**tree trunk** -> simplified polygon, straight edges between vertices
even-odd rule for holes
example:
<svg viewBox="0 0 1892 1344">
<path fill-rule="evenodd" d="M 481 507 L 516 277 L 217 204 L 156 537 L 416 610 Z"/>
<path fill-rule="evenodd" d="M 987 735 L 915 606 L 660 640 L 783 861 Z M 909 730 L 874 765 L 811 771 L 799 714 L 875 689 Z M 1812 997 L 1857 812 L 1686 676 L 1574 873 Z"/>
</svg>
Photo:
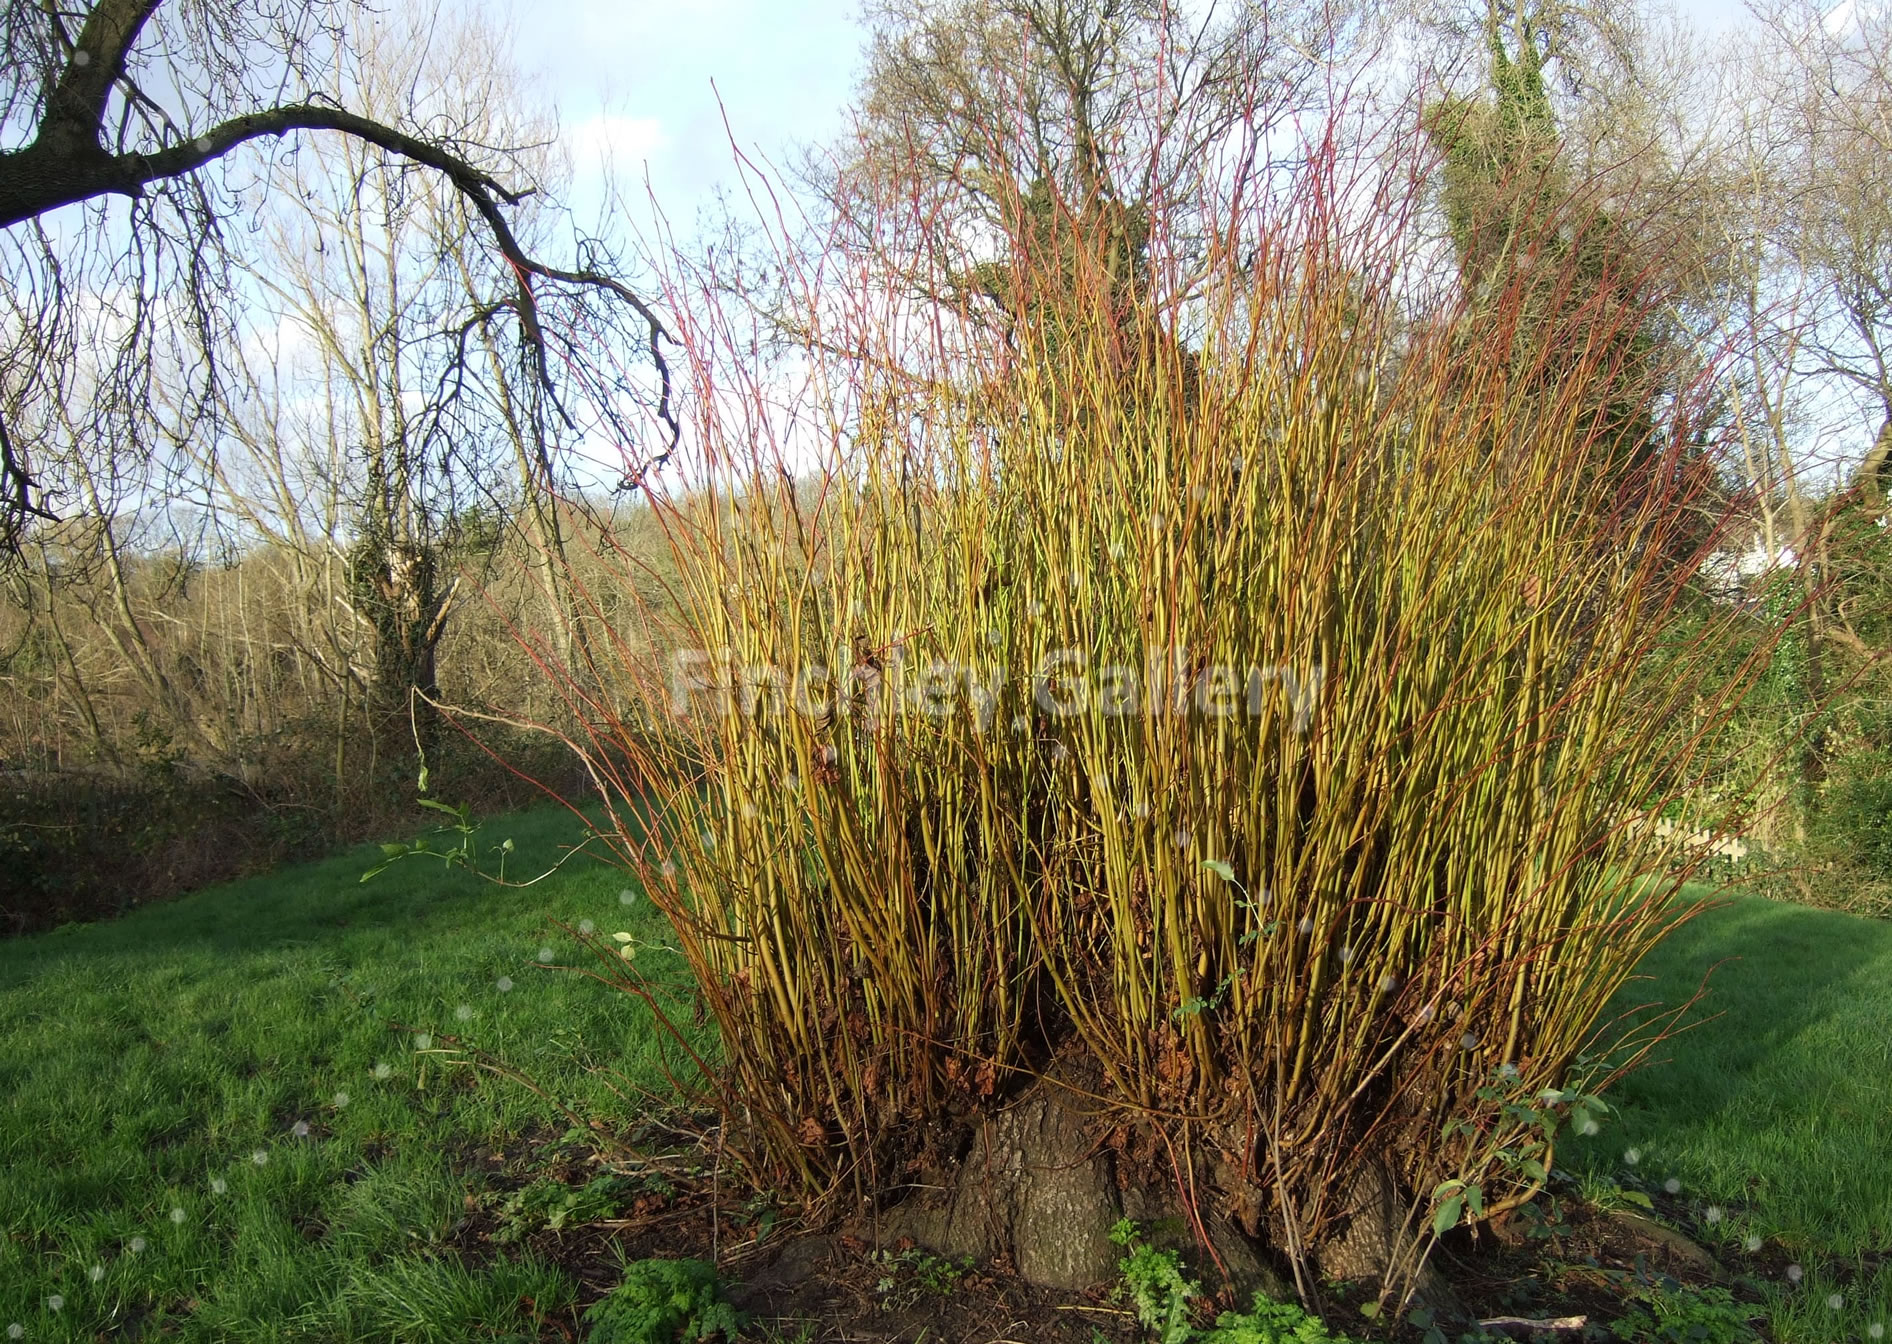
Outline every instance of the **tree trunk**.
<svg viewBox="0 0 1892 1344">
<path fill-rule="evenodd" d="M 1405 1228 L 1406 1201 L 1388 1164 L 1373 1162 L 1357 1168 L 1347 1188 L 1340 1193 L 1341 1224 L 1337 1232 L 1322 1237 L 1316 1249 L 1316 1261 L 1324 1279 L 1384 1284 L 1413 1254 L 1414 1233 L 1424 1230 Z M 1410 1305 L 1422 1307 L 1449 1318 L 1463 1315 L 1462 1307 L 1450 1286 L 1428 1259 L 1414 1279 Z"/>
<path fill-rule="evenodd" d="M 1236 1223 L 1206 1199 L 1200 1203 L 1201 1230 L 1208 1244 L 1195 1235 L 1196 1219 L 1173 1184 L 1149 1179 L 1104 1142 L 1096 1129 L 1095 1112 L 1077 1093 L 1054 1082 L 1040 1082 L 1009 1108 L 979 1124 L 962 1159 L 950 1169 L 928 1173 L 904 1201 L 880 1217 L 872 1230 L 882 1241 L 909 1238 L 942 1254 L 993 1263 L 1008 1262 L 1029 1284 L 1064 1291 L 1082 1291 L 1117 1281 L 1125 1251 L 1110 1238 L 1113 1227 L 1126 1217 L 1138 1224 L 1139 1235 L 1157 1247 L 1181 1251 L 1186 1274 L 1244 1307 L 1258 1290 L 1278 1300 L 1292 1300 L 1293 1290 Z"/>
<path fill-rule="evenodd" d="M 1109 1235 L 1120 1218 L 1130 1218 L 1150 1245 L 1181 1251 L 1185 1275 L 1242 1310 L 1258 1291 L 1279 1302 L 1296 1300 L 1291 1280 L 1275 1266 L 1272 1250 L 1247 1232 L 1230 1212 L 1248 1207 L 1248 1222 L 1261 1230 L 1254 1193 L 1221 1188 L 1235 1183 L 1224 1166 L 1186 1202 L 1173 1176 L 1139 1169 L 1097 1131 L 1095 1110 L 1073 1089 L 1042 1081 L 1002 1112 L 981 1122 L 957 1165 L 923 1174 L 911 1194 L 860 1231 L 883 1244 L 907 1239 L 945 1256 L 1008 1264 L 1035 1287 L 1078 1292 L 1117 1281 L 1124 1252 Z M 1405 1208 L 1389 1168 L 1379 1163 L 1364 1170 L 1342 1200 L 1337 1229 L 1316 1247 L 1315 1263 L 1324 1278 L 1375 1285 L 1398 1273 Z M 1464 1314 L 1448 1283 L 1428 1263 L 1418 1275 L 1411 1302 L 1453 1319 Z"/>
</svg>

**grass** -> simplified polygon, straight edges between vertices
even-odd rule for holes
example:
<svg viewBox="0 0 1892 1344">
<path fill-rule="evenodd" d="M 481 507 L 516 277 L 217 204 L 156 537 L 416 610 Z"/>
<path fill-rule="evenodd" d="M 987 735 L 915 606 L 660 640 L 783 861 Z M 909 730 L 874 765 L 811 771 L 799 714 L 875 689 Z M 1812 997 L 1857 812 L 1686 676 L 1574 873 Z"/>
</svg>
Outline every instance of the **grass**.
<svg viewBox="0 0 1892 1344">
<path fill-rule="evenodd" d="M 399 1340 L 411 1344 L 537 1335 L 534 1316 L 567 1308 L 576 1288 L 556 1268 L 522 1257 L 476 1267 L 453 1254 L 447 1239 L 483 1179 L 470 1160 L 477 1150 L 565 1133 L 570 1123 L 555 1106 L 515 1082 L 452 1065 L 418 1033 L 460 1037 L 521 1069 L 583 1116 L 624 1117 L 627 1107 L 593 1065 L 621 1073 L 617 1088 L 667 1093 L 658 1033 L 639 1003 L 539 960 L 583 966 L 589 957 L 551 918 L 662 941 L 661 919 L 633 896 L 619 870 L 581 857 L 538 886 L 507 890 L 427 860 L 405 860 L 364 885 L 359 878 L 380 856 L 371 848 L 202 892 L 104 925 L 74 926 L 0 946 L 0 1169 L 0 1330 L 17 1323 L 25 1340 L 92 1339 L 97 1331 L 163 1332 L 179 1340 Z M 515 838 L 509 873 L 535 872 L 581 834 L 567 813 L 544 811 L 490 823 L 480 841 Z"/>
<path fill-rule="evenodd" d="M 537 1335 L 535 1316 L 565 1312 L 577 1287 L 555 1268 L 522 1256 L 474 1265 L 452 1253 L 451 1230 L 484 1181 L 474 1151 L 563 1133 L 569 1121 L 531 1091 L 417 1050 L 416 1031 L 461 1036 L 522 1068 L 582 1115 L 623 1116 L 626 1107 L 593 1065 L 615 1069 L 634 1086 L 667 1092 L 655 1030 L 640 1006 L 583 978 L 538 965 L 540 947 L 575 965 L 577 947 L 550 919 L 663 937 L 646 903 L 625 909 L 618 870 L 581 859 L 534 888 L 504 889 L 415 860 L 359 883 L 379 854 L 368 848 L 149 908 L 121 920 L 0 944 L 0 1168 L 0 1328 L 18 1322 L 27 1341 L 164 1331 L 177 1340 L 475 1340 Z M 1650 956 L 1621 1003 L 1679 1002 L 1714 968 L 1700 1020 L 1615 1091 L 1615 1122 L 1561 1156 L 1595 1185 L 1678 1183 L 1699 1231 L 1731 1267 L 1763 1275 L 1772 1335 L 1783 1344 L 1873 1337 L 1868 1327 L 1892 1319 L 1892 1151 L 1884 1138 L 1892 1054 L 1892 924 L 1739 895 L 1704 912 Z M 490 823 L 483 838 L 515 837 L 514 873 L 549 860 L 578 830 L 562 813 L 542 812 Z M 1780 1272 L 1786 1256 L 1805 1269 L 1797 1285 Z"/>
<path fill-rule="evenodd" d="M 1625 1079 L 1611 1097 L 1619 1111 L 1614 1124 L 1561 1154 L 1566 1165 L 1597 1180 L 1618 1180 L 1664 1191 L 1672 1180 L 1695 1215 L 1696 1228 L 1732 1268 L 1774 1266 L 1763 1277 L 1775 1337 L 1783 1342 L 1873 1338 L 1871 1324 L 1892 1327 L 1892 1267 L 1879 1263 L 1892 1253 L 1892 1144 L 1886 1139 L 1892 1111 L 1892 923 L 1738 894 L 1705 911 L 1648 956 L 1618 1005 L 1682 1002 L 1712 969 L 1708 994 L 1689 1029 L 1658 1050 L 1655 1064 Z M 1797 1285 L 1778 1270 L 1784 1254 L 1803 1268 Z"/>
</svg>

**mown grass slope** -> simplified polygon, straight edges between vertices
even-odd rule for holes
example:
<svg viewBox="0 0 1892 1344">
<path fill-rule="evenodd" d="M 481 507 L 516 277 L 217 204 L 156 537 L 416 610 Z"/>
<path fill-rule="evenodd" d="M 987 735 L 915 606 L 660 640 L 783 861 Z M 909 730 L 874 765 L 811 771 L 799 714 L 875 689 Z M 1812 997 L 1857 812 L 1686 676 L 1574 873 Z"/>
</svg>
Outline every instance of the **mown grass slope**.
<svg viewBox="0 0 1892 1344">
<path fill-rule="evenodd" d="M 468 1265 L 443 1244 L 480 1179 L 472 1155 L 523 1136 L 557 1136 L 571 1124 L 554 1105 L 514 1082 L 454 1065 L 439 1051 L 455 1037 L 496 1054 L 583 1115 L 630 1119 L 612 1088 L 667 1094 L 659 1034 L 642 1006 L 594 981 L 541 963 L 596 964 L 553 919 L 662 940 L 661 924 L 617 870 L 581 854 L 539 885 L 501 888 L 430 860 L 406 860 L 364 884 L 359 878 L 381 855 L 369 848 L 141 910 L 122 920 L 0 944 L 0 1318 L 26 1339 L 87 1339 L 112 1328 L 188 1340 L 468 1340 L 537 1333 L 531 1316 L 562 1309 L 574 1288 L 556 1269 L 524 1259 Z M 583 834 L 571 816 L 550 810 L 488 824 L 480 847 L 513 837 L 509 875 L 537 872 Z M 670 958 L 652 950 L 640 962 L 660 974 Z"/>
<path fill-rule="evenodd" d="M 1892 923 L 1745 895 L 1716 900 L 1644 961 L 1641 977 L 1620 994 L 1617 1007 L 1686 1001 L 1708 976 L 1708 991 L 1684 1031 L 1659 1047 L 1650 1066 L 1631 1075 L 1612 1093 L 1617 1119 L 1590 1140 L 1573 1141 L 1562 1160 L 1597 1182 L 1620 1181 L 1679 1196 L 1694 1217 L 1693 1229 L 1734 1269 L 1766 1264 L 1772 1326 L 1781 1340 L 1881 1339 L 1892 1324 L 1892 1005 Z M 1797 1283 L 1777 1270 L 1783 1254 L 1803 1271 Z"/>
</svg>

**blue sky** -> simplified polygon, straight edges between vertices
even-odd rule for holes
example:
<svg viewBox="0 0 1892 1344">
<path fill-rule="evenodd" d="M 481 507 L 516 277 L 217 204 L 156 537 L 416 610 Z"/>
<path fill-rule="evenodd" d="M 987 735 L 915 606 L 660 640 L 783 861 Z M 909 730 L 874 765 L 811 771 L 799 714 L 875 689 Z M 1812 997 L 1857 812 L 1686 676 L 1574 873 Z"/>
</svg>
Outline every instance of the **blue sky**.
<svg viewBox="0 0 1892 1344">
<path fill-rule="evenodd" d="M 514 24 L 518 64 L 558 107 L 581 173 L 597 164 L 602 147 L 611 146 L 621 172 L 641 177 L 646 164 L 653 189 L 678 235 L 688 235 L 698 207 L 708 202 L 716 184 L 734 180 L 729 133 L 750 151 L 777 158 L 795 142 L 819 141 L 836 134 L 858 70 L 862 33 L 856 0 L 496 0 L 491 3 Z M 1742 0 L 1676 0 L 1683 15 L 1711 30 L 1742 20 Z"/>
<path fill-rule="evenodd" d="M 719 183 L 733 186 L 737 178 L 731 138 L 747 153 L 780 162 L 800 143 L 827 141 L 839 133 L 859 70 L 863 31 L 857 19 L 859 0 L 541 0 L 487 0 L 513 27 L 515 60 L 521 71 L 555 107 L 580 176 L 568 201 L 580 226 L 595 225 L 599 198 L 595 188 L 601 155 L 609 151 L 629 192 L 633 225 L 644 228 L 644 173 L 676 239 L 687 240 Z M 1673 0 L 1684 16 L 1706 30 L 1741 22 L 1743 0 Z"/>
<path fill-rule="evenodd" d="M 749 152 L 777 158 L 797 142 L 818 141 L 835 135 L 852 94 L 862 37 L 855 0 L 670 0 L 666 3 L 602 0 L 495 0 L 515 26 L 517 63 L 557 106 L 580 173 L 595 167 L 606 145 L 616 157 L 619 173 L 640 178 L 647 165 L 653 191 L 679 235 L 687 233 L 698 206 L 708 202 L 716 185 L 734 180 L 731 135 Z"/>
</svg>

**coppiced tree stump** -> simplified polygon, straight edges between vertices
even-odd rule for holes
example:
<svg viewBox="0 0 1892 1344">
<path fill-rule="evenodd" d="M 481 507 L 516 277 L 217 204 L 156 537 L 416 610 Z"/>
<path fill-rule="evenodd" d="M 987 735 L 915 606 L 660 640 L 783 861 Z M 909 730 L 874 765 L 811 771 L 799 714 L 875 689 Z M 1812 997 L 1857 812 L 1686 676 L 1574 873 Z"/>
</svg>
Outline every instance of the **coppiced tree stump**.
<svg viewBox="0 0 1892 1344">
<path fill-rule="evenodd" d="M 1154 1244 L 1181 1249 L 1190 1275 L 1245 1302 L 1255 1290 L 1291 1300 L 1292 1288 L 1268 1263 L 1259 1247 L 1229 1218 L 1206 1207 L 1200 1213 L 1211 1250 L 1200 1246 L 1178 1189 L 1128 1169 L 1120 1154 L 1104 1143 L 1094 1112 L 1085 1108 L 1081 1094 L 1051 1081 L 1040 1081 L 1010 1107 L 978 1123 L 963 1157 L 953 1168 L 930 1171 L 907 1198 L 880 1216 L 877 1230 L 882 1240 L 907 1238 L 940 1254 L 986 1262 L 1009 1261 L 1021 1278 L 1039 1287 L 1078 1292 L 1117 1280 L 1124 1251 L 1110 1236 L 1120 1219 L 1132 1218 Z"/>
<path fill-rule="evenodd" d="M 1174 1179 L 1134 1165 L 1106 1139 L 1081 1089 L 1041 1080 L 1005 1110 L 978 1122 L 958 1163 L 926 1172 L 904 1200 L 879 1215 L 873 1230 L 882 1242 L 906 1239 L 942 1255 L 988 1263 L 1009 1262 L 1024 1281 L 1043 1288 L 1076 1293 L 1118 1280 L 1125 1251 L 1111 1239 L 1112 1228 L 1127 1216 L 1153 1245 L 1182 1252 L 1186 1274 L 1244 1308 L 1257 1291 L 1279 1301 L 1297 1300 L 1292 1280 L 1275 1266 L 1263 1226 L 1250 1233 L 1227 1210 L 1257 1204 L 1254 1191 L 1238 1191 L 1227 1164 L 1210 1163 L 1192 1212 Z M 1327 1281 L 1383 1282 L 1394 1263 L 1405 1208 L 1390 1170 L 1381 1162 L 1364 1167 L 1341 1198 L 1338 1224 L 1316 1247 L 1312 1265 Z M 1418 1275 L 1410 1303 L 1452 1318 L 1464 1314 L 1457 1294 L 1429 1262 Z"/>
</svg>

